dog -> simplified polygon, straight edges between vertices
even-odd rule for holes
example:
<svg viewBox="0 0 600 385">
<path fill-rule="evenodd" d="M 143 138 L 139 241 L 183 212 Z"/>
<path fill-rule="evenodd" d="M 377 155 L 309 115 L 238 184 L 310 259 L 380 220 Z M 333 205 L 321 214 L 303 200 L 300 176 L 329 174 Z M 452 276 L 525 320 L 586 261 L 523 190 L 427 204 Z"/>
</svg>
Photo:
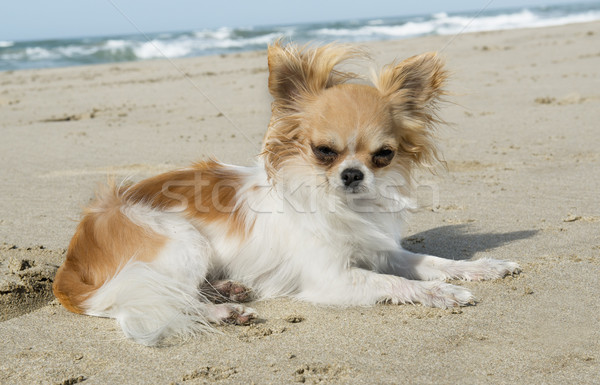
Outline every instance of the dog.
<svg viewBox="0 0 600 385">
<path fill-rule="evenodd" d="M 448 75 L 436 53 L 427 53 L 385 66 L 368 84 L 356 80 L 356 76 L 339 68 L 347 61 L 364 55 L 348 45 L 331 44 L 318 47 L 289 45 L 278 41 L 268 46 L 269 91 L 273 98 L 272 115 L 260 155 L 253 167 L 239 167 L 210 160 L 134 183 L 109 186 L 98 193 L 94 202 L 87 208 L 68 247 L 66 259 L 58 271 L 52 289 L 63 306 L 72 312 L 116 319 L 126 336 L 144 345 L 157 345 L 172 337 L 210 330 L 215 323 L 247 324 L 257 317 L 255 311 L 239 302 L 285 296 L 314 303 L 345 306 L 372 305 L 381 302 L 422 305 L 443 308 L 472 304 L 474 296 L 465 288 L 444 282 L 449 279 L 470 280 L 496 279 L 519 271 L 519 266 L 513 262 L 483 258 L 472 261 L 451 260 L 409 252 L 401 247 L 402 228 L 412 204 L 408 194 L 415 169 L 440 160 L 433 133 L 440 122 L 437 113 Z"/>
</svg>

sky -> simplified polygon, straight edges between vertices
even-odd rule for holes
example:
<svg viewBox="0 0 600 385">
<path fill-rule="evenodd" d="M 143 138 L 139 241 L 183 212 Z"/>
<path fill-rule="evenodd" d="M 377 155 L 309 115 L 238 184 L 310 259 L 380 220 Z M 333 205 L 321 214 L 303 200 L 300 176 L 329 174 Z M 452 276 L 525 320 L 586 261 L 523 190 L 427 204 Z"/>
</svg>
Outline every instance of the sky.
<svg viewBox="0 0 600 385">
<path fill-rule="evenodd" d="M 2 0 L 0 7 L 0 41 L 39 40 L 129 34 L 175 31 L 200 30 L 204 28 L 227 27 L 242 27 L 262 25 L 287 24 L 410 15 L 472 10 L 534 6 L 575 2 L 567 0 L 429 0 L 414 1 L 386 0 L 353 1 L 345 0 L 311 0 L 297 1 L 275 0 L 228 0 L 222 1 L 180 0 L 40 0 Z"/>
</svg>

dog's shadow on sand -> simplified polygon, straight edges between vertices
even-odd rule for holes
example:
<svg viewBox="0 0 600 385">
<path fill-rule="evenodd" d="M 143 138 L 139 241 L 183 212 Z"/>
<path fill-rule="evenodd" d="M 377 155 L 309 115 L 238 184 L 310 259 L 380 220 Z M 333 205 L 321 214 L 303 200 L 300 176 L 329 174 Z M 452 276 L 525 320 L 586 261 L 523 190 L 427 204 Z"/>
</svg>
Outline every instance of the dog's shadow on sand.
<svg viewBox="0 0 600 385">
<path fill-rule="evenodd" d="M 538 233 L 538 230 L 529 230 L 504 233 L 473 233 L 468 225 L 452 225 L 444 226 L 421 232 L 413 235 L 402 240 L 402 246 L 406 249 L 413 252 L 432 255 L 448 259 L 459 260 L 464 260 L 472 258 L 476 253 L 488 251 L 502 246 L 512 242 L 532 237 Z"/>
</svg>

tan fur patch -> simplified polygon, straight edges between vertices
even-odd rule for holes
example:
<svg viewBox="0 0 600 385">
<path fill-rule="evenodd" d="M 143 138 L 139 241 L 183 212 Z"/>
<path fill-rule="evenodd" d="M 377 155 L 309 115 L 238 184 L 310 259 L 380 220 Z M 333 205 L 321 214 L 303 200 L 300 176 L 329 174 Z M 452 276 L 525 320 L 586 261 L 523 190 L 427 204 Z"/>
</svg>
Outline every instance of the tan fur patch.
<svg viewBox="0 0 600 385">
<path fill-rule="evenodd" d="M 228 223 L 230 230 L 230 235 L 244 235 L 246 228 L 243 212 L 236 207 L 236 193 L 240 190 L 242 181 L 240 175 L 233 170 L 226 168 L 214 161 L 197 163 L 189 169 L 172 171 L 145 180 L 124 189 L 123 198 L 129 202 L 143 202 L 156 209 L 179 210 L 192 219 L 198 219 L 205 222 L 213 222 Z"/>
<path fill-rule="evenodd" d="M 82 303 L 97 289 L 130 260 L 141 261 L 152 261 L 163 247 L 166 241 L 165 237 L 143 228 L 131 222 L 121 211 L 122 201 L 114 189 L 98 197 L 97 201 L 88 208 L 71 241 L 67 253 L 67 259 L 57 272 L 53 287 L 54 294 L 65 307 L 73 312 L 80 313 L 86 311 L 82 307 Z"/>
</svg>

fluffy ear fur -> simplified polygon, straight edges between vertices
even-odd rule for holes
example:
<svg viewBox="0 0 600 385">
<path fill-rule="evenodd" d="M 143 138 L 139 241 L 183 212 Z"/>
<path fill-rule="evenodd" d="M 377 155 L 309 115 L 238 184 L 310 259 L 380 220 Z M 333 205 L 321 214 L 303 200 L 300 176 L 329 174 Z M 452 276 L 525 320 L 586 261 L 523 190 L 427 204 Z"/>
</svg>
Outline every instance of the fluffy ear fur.
<svg viewBox="0 0 600 385">
<path fill-rule="evenodd" d="M 375 80 L 375 85 L 384 96 L 388 98 L 394 119 L 398 127 L 401 138 L 401 149 L 410 159 L 419 164 L 426 163 L 439 159 L 433 139 L 433 126 L 440 121 L 436 114 L 437 104 L 445 94 L 444 87 L 448 75 L 443 66 L 443 61 L 434 53 L 425 53 L 385 67 Z"/>
<path fill-rule="evenodd" d="M 269 46 L 268 51 L 269 78 L 268 82 L 269 90 L 275 101 L 280 106 L 293 107 L 296 101 L 304 96 L 313 95 L 336 84 L 342 83 L 356 76 L 352 73 L 342 72 L 335 69 L 337 65 L 348 59 L 361 55 L 361 52 L 348 46 L 331 44 L 315 48 L 301 47 L 291 44 L 283 46 L 279 40 Z"/>
</svg>

